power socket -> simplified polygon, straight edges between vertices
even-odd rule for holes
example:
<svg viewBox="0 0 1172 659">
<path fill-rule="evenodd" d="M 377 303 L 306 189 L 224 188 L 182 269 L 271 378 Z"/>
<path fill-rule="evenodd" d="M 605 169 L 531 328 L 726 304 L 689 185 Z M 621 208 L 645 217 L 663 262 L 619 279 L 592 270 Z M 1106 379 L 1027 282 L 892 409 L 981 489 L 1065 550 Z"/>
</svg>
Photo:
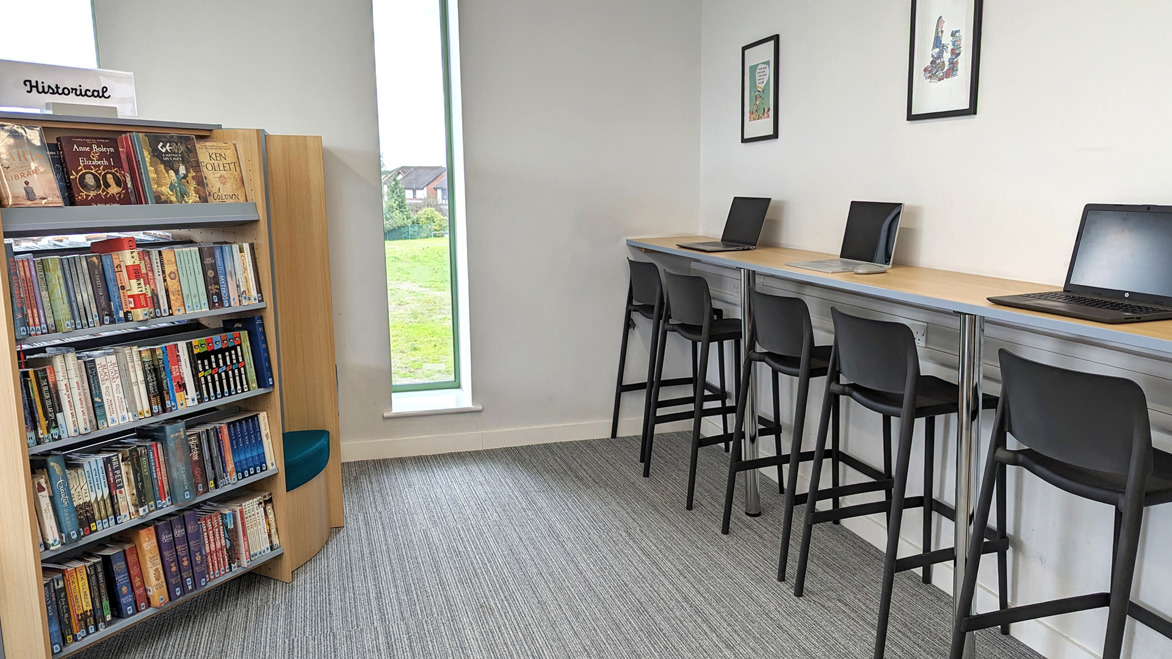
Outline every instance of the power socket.
<svg viewBox="0 0 1172 659">
<path fill-rule="evenodd" d="M 928 324 L 915 321 L 905 321 L 905 324 L 911 328 L 916 345 L 921 348 L 926 347 L 926 343 L 928 330 Z"/>
</svg>

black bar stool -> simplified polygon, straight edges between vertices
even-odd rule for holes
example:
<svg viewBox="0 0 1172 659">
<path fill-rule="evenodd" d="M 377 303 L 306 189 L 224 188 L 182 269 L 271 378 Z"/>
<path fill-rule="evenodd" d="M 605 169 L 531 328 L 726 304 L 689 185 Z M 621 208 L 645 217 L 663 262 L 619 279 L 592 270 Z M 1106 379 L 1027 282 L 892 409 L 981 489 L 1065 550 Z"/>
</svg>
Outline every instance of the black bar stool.
<svg viewBox="0 0 1172 659">
<path fill-rule="evenodd" d="M 795 596 L 802 596 L 814 524 L 883 512 L 888 515 L 888 536 L 874 654 L 875 659 L 883 658 L 895 573 L 924 567 L 923 580 L 930 583 L 929 566 L 956 558 L 954 548 L 934 550 L 930 548 L 932 511 L 954 520 L 954 508 L 935 499 L 932 493 L 935 416 L 958 413 L 959 387 L 935 376 L 921 375 L 917 350 L 911 330 L 906 325 L 855 317 L 832 309 L 835 336 L 817 439 L 794 590 Z M 900 429 L 893 477 L 875 478 L 875 469 L 860 471 L 876 480 L 820 491 L 819 481 L 826 448 L 827 427 L 835 399 L 845 395 L 866 408 L 884 415 L 884 439 L 890 438 L 890 417 L 900 417 Z M 925 418 L 925 493 L 920 497 L 905 497 L 915 419 Z M 903 513 L 906 508 L 923 507 L 925 544 L 920 554 L 898 559 L 898 550 Z M 998 552 L 999 583 L 1006 584 L 1007 575 L 1006 551 L 1009 545 L 1002 518 L 996 531 L 985 529 L 984 521 L 976 527 L 984 530 L 977 547 L 983 553 Z M 883 501 L 846 506 L 836 510 L 816 511 L 816 502 L 827 497 L 884 491 L 887 498 Z M 784 521 L 779 577 L 784 577 L 788 540 L 789 520 Z M 982 409 L 995 407 L 996 397 L 983 396 Z M 1004 491 L 1000 492 L 999 508 L 1004 509 Z M 1002 586 L 1002 603 L 1007 598 Z"/>
<path fill-rule="evenodd" d="M 827 375 L 832 346 L 815 346 L 809 311 L 805 302 L 799 298 L 776 296 L 753 290 L 750 294 L 750 305 L 753 315 L 749 345 L 755 347 L 746 354 L 738 388 L 737 403 L 721 532 L 728 535 L 729 531 L 736 477 L 739 472 L 773 466 L 778 468 L 779 492 L 785 494 L 787 509 L 805 501 L 805 495 L 795 496 L 799 463 L 813 459 L 813 452 L 801 452 L 801 448 L 810 379 Z M 756 363 L 766 365 L 771 371 L 773 421 L 769 424 L 759 421 L 761 436 L 773 435 L 775 439 L 775 455 L 747 461 L 742 459 L 743 429 L 748 387 Z M 790 453 L 782 454 L 779 389 L 779 374 L 798 378 L 797 400 L 795 404 Z M 835 403 L 832 437 L 833 484 L 838 487 L 839 465 L 839 420 Z M 783 481 L 782 466 L 789 464 L 788 481 Z"/>
<path fill-rule="evenodd" d="M 734 352 L 734 383 L 740 381 L 741 350 L 740 343 L 742 335 L 740 318 L 715 318 L 707 281 L 702 277 L 666 272 L 667 293 L 664 303 L 665 313 L 659 327 L 652 389 L 647 409 L 655 409 L 658 404 L 662 380 L 667 333 L 673 331 L 692 344 L 693 355 L 698 355 L 698 362 L 693 371 L 700 386 L 694 386 L 692 411 L 666 415 L 648 414 L 643 437 L 644 476 L 649 477 L 655 428 L 656 424 L 691 417 L 693 421 L 689 476 L 686 507 L 690 511 L 693 507 L 698 451 L 701 447 L 724 443 L 727 451 L 730 437 L 727 427 L 727 415 L 735 412 L 735 405 L 727 404 L 724 370 L 724 344 L 732 341 Z M 719 359 L 721 401 L 718 407 L 704 408 L 706 379 L 711 344 L 717 344 Z M 700 433 L 703 416 L 721 415 L 724 428 L 723 434 L 702 439 Z"/>
<path fill-rule="evenodd" d="M 663 314 L 663 289 L 659 269 L 654 263 L 628 259 L 630 274 L 624 317 L 624 325 L 621 344 L 610 435 L 611 439 L 617 436 L 621 400 L 624 393 L 644 390 L 644 429 L 649 415 L 650 393 L 649 383 L 652 379 L 655 365 L 658 333 Z M 647 376 L 645 381 L 630 383 L 624 381 L 629 334 L 635 327 L 635 313 L 652 322 Z M 693 353 L 693 373 L 691 377 L 664 380 L 661 386 L 668 387 L 688 385 L 695 386 L 695 371 L 698 360 L 697 355 Z M 657 409 L 690 404 L 693 400 L 692 396 L 664 400 L 657 403 Z M 706 384 L 705 401 L 720 400 L 723 396 L 723 382 L 720 390 Z M 715 308 L 714 313 L 719 317 L 722 311 Z"/>
<path fill-rule="evenodd" d="M 1144 508 L 1172 501 L 1172 454 L 1153 448 L 1146 398 L 1141 388 L 1131 380 L 1077 372 L 1037 363 L 1000 349 L 1002 391 L 974 521 L 978 527 L 986 525 L 996 490 L 999 518 L 1005 519 L 1004 495 L 1007 466 L 1020 467 L 1063 491 L 1115 507 L 1114 547 L 1110 591 L 1009 608 L 1005 600 L 1006 583 L 1002 582 L 1001 610 L 973 616 L 972 605 L 980 559 L 979 543 L 970 544 L 958 611 L 955 616 L 950 658 L 961 658 L 965 632 L 1017 622 L 1095 608 L 1109 607 L 1102 658 L 1119 659 L 1128 615 L 1172 639 L 1172 624 L 1130 599 Z M 1026 448 L 1009 451 L 1006 436 L 1011 435 Z"/>
</svg>

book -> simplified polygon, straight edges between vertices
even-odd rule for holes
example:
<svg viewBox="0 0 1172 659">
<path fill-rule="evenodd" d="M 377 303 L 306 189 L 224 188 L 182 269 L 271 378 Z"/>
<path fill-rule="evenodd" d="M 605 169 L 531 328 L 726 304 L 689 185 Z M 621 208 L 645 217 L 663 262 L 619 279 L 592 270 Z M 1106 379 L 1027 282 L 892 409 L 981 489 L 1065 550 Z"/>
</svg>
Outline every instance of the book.
<svg viewBox="0 0 1172 659">
<path fill-rule="evenodd" d="M 154 526 L 148 526 L 135 529 L 129 532 L 129 538 L 134 544 L 137 553 L 147 598 L 151 607 L 159 607 L 170 601 L 168 586 Z"/>
<path fill-rule="evenodd" d="M 214 203 L 238 203 L 247 201 L 247 192 L 239 153 L 236 143 L 208 140 L 197 140 L 196 145 L 202 171 L 208 193 L 208 201 Z"/>
<path fill-rule="evenodd" d="M 154 527 L 168 593 L 171 600 L 177 599 L 183 595 L 182 574 L 180 570 L 172 525 L 167 517 L 155 523 Z"/>
<path fill-rule="evenodd" d="M 150 182 L 144 191 L 147 202 L 155 204 L 195 203 L 205 203 L 209 200 L 198 156 L 195 138 L 189 135 L 142 133 L 134 133 L 132 141 L 139 167 L 143 170 L 144 183 Z"/>
<path fill-rule="evenodd" d="M 122 157 L 116 138 L 83 136 L 63 137 L 57 139 L 67 175 L 73 205 L 83 206 L 98 205 L 127 205 L 133 203 Z"/>
<path fill-rule="evenodd" d="M 64 206 L 52 167 L 41 127 L 0 122 L 0 208 Z"/>
<path fill-rule="evenodd" d="M 257 382 L 261 389 L 273 386 L 272 373 L 263 320 L 259 315 L 245 318 L 226 320 L 223 324 L 224 331 L 232 331 L 247 332 L 249 344 L 252 352 L 252 364 L 255 371 Z"/>
<path fill-rule="evenodd" d="M 145 587 L 145 582 L 137 552 L 137 545 L 132 542 L 117 545 L 124 551 L 133 594 L 137 611 L 141 612 L 149 608 L 150 604 Z"/>
<path fill-rule="evenodd" d="M 29 334 L 29 318 L 24 301 L 27 297 L 26 293 L 22 291 L 21 280 L 18 264 L 14 254 L 12 244 L 6 241 L 4 245 L 7 265 L 10 291 L 10 301 L 13 310 L 14 328 L 17 339 L 26 338 Z"/>
<path fill-rule="evenodd" d="M 48 141 L 46 147 L 56 183 L 64 205 L 67 206 L 72 205 L 69 193 L 68 176 L 64 165 L 64 161 L 62 157 L 60 147 L 56 142 Z"/>
<path fill-rule="evenodd" d="M 195 498 L 197 492 L 192 467 L 191 449 L 187 441 L 184 421 L 179 421 L 148 425 L 138 429 L 138 435 L 156 440 L 161 446 L 166 464 L 166 471 L 174 505 L 181 505 Z"/>
<path fill-rule="evenodd" d="M 183 590 L 183 594 L 189 594 L 195 591 L 195 579 L 185 521 L 181 515 L 169 518 L 172 528 L 172 536 L 174 541 L 176 554 L 179 567 Z"/>
<path fill-rule="evenodd" d="M 142 265 L 139 259 L 134 237 L 108 238 L 90 245 L 91 252 L 98 254 L 110 254 L 113 260 L 113 265 L 120 289 L 123 293 L 123 306 L 130 311 L 133 320 L 146 320 L 148 316 L 146 311 L 148 307 L 147 294 Z"/>
<path fill-rule="evenodd" d="M 63 544 L 67 544 L 77 541 L 81 535 L 80 525 L 77 517 L 63 456 L 59 454 L 51 454 L 44 456 L 35 456 L 29 460 L 35 466 L 39 466 L 45 470 L 50 488 L 50 500 L 55 518 L 61 531 Z"/>
<path fill-rule="evenodd" d="M 206 554 L 206 548 L 201 527 L 199 523 L 199 514 L 193 510 L 187 510 L 182 515 L 185 527 L 193 574 L 193 588 L 197 590 L 206 586 L 209 581 Z"/>
<path fill-rule="evenodd" d="M 116 545 L 106 545 L 94 551 L 95 555 L 101 557 L 105 579 L 112 606 L 112 611 L 113 616 L 124 619 L 131 617 L 137 613 L 137 609 L 129 569 L 127 563 L 125 550 Z"/>
</svg>

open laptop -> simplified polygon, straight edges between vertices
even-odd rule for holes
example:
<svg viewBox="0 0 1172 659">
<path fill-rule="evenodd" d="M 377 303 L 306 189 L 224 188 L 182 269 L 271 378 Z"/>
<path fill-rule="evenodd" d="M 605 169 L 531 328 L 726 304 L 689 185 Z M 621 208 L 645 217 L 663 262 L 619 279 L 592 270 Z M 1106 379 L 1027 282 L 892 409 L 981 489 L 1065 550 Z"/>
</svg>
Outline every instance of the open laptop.
<svg viewBox="0 0 1172 659">
<path fill-rule="evenodd" d="M 902 210 L 902 203 L 882 202 L 851 201 L 845 232 L 839 258 L 786 264 L 793 266 L 829 273 L 853 271 L 860 266 L 878 267 L 884 270 L 890 269 Z"/>
<path fill-rule="evenodd" d="M 738 251 L 754 249 L 758 243 L 767 211 L 771 202 L 771 198 L 745 197 L 734 197 L 720 241 L 709 241 L 690 243 L 677 243 L 678 247 L 708 252 Z"/>
<path fill-rule="evenodd" d="M 1172 319 L 1172 206 L 1086 204 L 1063 290 L 987 298 L 993 303 L 1106 323 L 1120 323 Z"/>
</svg>

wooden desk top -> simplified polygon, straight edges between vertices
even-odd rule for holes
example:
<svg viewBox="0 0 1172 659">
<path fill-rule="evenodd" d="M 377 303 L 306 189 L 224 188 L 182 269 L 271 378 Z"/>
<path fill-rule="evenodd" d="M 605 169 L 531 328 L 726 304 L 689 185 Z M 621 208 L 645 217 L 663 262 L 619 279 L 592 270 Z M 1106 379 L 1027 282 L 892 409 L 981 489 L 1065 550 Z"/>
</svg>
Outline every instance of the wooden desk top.
<svg viewBox="0 0 1172 659">
<path fill-rule="evenodd" d="M 1172 321 L 1146 322 L 1112 325 L 996 305 L 987 301 L 986 297 L 1056 290 L 1054 286 L 935 269 L 896 265 L 886 273 L 871 275 L 848 273 L 829 274 L 787 265 L 789 263 L 834 258 L 838 255 L 779 247 L 763 246 L 754 250 L 711 253 L 679 248 L 676 243 L 717 240 L 706 236 L 676 236 L 628 239 L 628 245 L 642 250 L 675 255 L 718 266 L 745 269 L 769 276 L 926 308 L 981 316 L 992 322 L 1097 340 L 1144 350 L 1172 353 Z"/>
</svg>

